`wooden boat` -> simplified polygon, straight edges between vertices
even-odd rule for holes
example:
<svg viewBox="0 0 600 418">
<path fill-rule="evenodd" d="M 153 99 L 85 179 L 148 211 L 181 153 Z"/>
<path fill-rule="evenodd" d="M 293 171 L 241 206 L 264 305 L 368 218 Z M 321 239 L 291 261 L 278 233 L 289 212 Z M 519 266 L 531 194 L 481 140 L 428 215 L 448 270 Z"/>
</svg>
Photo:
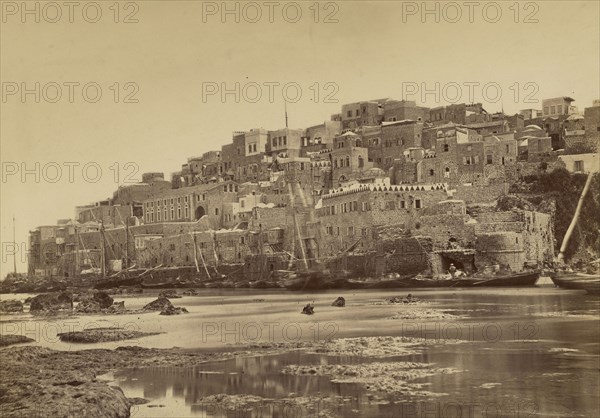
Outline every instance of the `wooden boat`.
<svg viewBox="0 0 600 418">
<path fill-rule="evenodd" d="M 600 281 L 600 276 L 596 274 L 590 274 L 575 272 L 558 272 L 549 275 L 554 284 L 558 287 L 566 289 L 583 289 L 587 290 L 588 288 L 592 289 L 594 288 L 594 284 Z"/>
<path fill-rule="evenodd" d="M 463 279 L 458 279 L 460 283 L 456 286 L 465 287 L 511 287 L 534 286 L 540 275 L 540 271 L 536 270 L 526 271 L 513 273 L 493 275 L 489 275 L 475 276 Z"/>
</svg>

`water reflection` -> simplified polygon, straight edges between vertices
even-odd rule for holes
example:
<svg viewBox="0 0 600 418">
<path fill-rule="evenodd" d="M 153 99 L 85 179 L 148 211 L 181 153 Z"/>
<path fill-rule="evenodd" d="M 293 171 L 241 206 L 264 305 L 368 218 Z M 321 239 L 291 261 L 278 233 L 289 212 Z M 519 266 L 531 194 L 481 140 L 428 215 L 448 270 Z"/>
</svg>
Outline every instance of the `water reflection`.
<svg viewBox="0 0 600 418">
<path fill-rule="evenodd" d="M 516 347 L 507 342 L 490 348 L 480 344 L 431 347 L 425 353 L 404 357 L 402 361 L 428 362 L 443 367 L 453 367 L 462 371 L 455 374 L 440 374 L 419 380 L 428 385 L 427 390 L 441 395 L 427 399 L 396 394 L 372 393 L 357 383 L 334 383 L 326 376 L 293 376 L 279 373 L 284 366 L 292 364 L 357 364 L 375 361 L 370 359 L 309 354 L 297 352 L 277 355 L 243 358 L 186 368 L 163 367 L 121 371 L 114 376 L 127 396 L 142 396 L 166 407 L 158 412 L 146 406 L 139 407 L 137 416 L 160 416 L 152 414 L 159 412 L 164 416 L 177 404 L 186 406 L 184 416 L 233 416 L 246 417 L 311 416 L 324 410 L 336 416 L 376 417 L 441 416 L 496 416 L 500 417 L 555 416 L 597 416 L 599 399 L 598 357 L 587 353 L 553 351 L 550 342 L 541 342 L 525 347 Z M 255 403 L 229 410 L 218 403 L 208 404 L 202 401 L 206 396 L 224 394 L 233 395 L 249 395 L 264 398 Z M 318 396 L 326 398 L 301 406 L 282 403 L 282 398 Z M 289 415 L 292 407 L 295 415 Z"/>
</svg>

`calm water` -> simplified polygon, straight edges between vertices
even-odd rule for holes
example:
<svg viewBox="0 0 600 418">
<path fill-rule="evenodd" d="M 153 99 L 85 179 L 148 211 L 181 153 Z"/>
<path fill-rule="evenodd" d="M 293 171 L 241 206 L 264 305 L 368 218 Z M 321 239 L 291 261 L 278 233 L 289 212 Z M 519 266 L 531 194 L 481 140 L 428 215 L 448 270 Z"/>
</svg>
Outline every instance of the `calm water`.
<svg viewBox="0 0 600 418">
<path fill-rule="evenodd" d="M 279 293 L 275 291 L 211 290 L 199 296 L 171 300 L 177 306 L 186 306 L 190 314 L 168 317 L 153 313 L 117 316 L 102 315 L 55 318 L 35 318 L 27 314 L 3 315 L 0 321 L 0 332 L 28 335 L 36 340 L 33 344 L 63 350 L 130 345 L 161 348 L 178 347 L 193 350 L 226 350 L 241 344 L 307 341 L 366 336 L 404 336 L 425 338 L 429 343 L 410 355 L 374 359 L 364 357 L 330 356 L 299 351 L 210 363 L 190 368 L 154 368 L 119 371 L 108 376 L 131 397 L 145 397 L 150 403 L 133 407 L 132 416 L 179 417 L 226 416 L 243 417 L 295 417 L 322 416 L 374 417 L 470 417 L 569 417 L 600 417 L 599 397 L 600 385 L 600 298 L 581 292 L 542 287 L 515 289 L 470 289 L 410 290 L 427 303 L 416 306 L 386 304 L 385 297 L 408 294 L 406 290 L 372 291 L 332 291 L 312 293 Z M 282 374 L 283 367 L 293 365 L 359 364 L 373 362 L 413 361 L 439 367 L 456 369 L 456 373 L 435 375 L 414 380 L 430 392 L 432 396 L 392 395 L 367 390 L 361 383 L 334 383 L 329 376 L 295 375 Z M 143 331 L 159 331 L 164 334 L 122 342 L 86 345 L 69 344 L 58 341 L 55 333 L 107 325 L 131 327 Z M 227 407 L 226 403 L 210 403 L 205 397 L 219 394 L 256 396 L 255 402 Z M 156 294 L 123 298 L 127 307 L 134 310 L 154 299 Z M 300 315 L 301 307 L 308 302 L 315 303 L 315 316 Z M 338 296 L 346 297 L 346 308 L 336 308 L 329 305 Z"/>
</svg>

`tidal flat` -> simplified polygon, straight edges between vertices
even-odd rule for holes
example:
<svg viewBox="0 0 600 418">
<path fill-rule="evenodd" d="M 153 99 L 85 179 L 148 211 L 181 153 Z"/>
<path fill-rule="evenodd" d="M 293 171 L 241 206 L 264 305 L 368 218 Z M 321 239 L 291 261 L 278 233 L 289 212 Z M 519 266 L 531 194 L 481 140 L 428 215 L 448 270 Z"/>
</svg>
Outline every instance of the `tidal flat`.
<svg viewBox="0 0 600 418">
<path fill-rule="evenodd" d="M 114 297 L 134 312 L 119 315 L 67 313 L 31 316 L 27 310 L 0 317 L 0 334 L 24 336 L 33 341 L 0 348 L 2 416 L 176 417 L 330 416 L 357 417 L 454 416 L 459 409 L 463 416 L 561 416 L 596 417 L 599 411 L 600 367 L 600 299 L 584 293 L 541 286 L 516 289 L 457 289 L 411 290 L 421 304 L 389 303 L 389 298 L 406 296 L 407 290 L 294 292 L 208 289 L 199 295 L 178 297 L 175 304 L 187 308 L 188 314 L 162 317 L 158 312 L 141 312 L 141 308 L 157 298 L 154 293 Z M 85 344 L 60 340 L 59 334 L 102 328 L 127 329 L 134 338 Z M 315 304 L 314 315 L 301 315 L 302 307 L 309 303 Z M 330 306 L 339 295 L 345 298 L 346 307 Z M 2 295 L 2 299 L 25 299 L 31 295 Z"/>
</svg>

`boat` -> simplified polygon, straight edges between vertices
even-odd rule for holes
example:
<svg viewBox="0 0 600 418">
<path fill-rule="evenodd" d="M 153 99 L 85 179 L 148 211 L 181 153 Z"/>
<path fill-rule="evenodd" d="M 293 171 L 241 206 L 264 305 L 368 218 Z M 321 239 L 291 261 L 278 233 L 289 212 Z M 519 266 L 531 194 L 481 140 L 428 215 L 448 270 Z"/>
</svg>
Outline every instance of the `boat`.
<svg viewBox="0 0 600 418">
<path fill-rule="evenodd" d="M 532 270 L 528 271 L 491 275 L 474 276 L 463 279 L 457 279 L 460 283 L 456 286 L 463 287 L 511 287 L 534 286 L 540 275 L 540 270 Z"/>
<path fill-rule="evenodd" d="M 590 274 L 578 272 L 556 272 L 549 275 L 555 286 L 565 289 L 593 289 L 596 283 L 600 282 L 600 275 L 596 274 Z"/>
</svg>

